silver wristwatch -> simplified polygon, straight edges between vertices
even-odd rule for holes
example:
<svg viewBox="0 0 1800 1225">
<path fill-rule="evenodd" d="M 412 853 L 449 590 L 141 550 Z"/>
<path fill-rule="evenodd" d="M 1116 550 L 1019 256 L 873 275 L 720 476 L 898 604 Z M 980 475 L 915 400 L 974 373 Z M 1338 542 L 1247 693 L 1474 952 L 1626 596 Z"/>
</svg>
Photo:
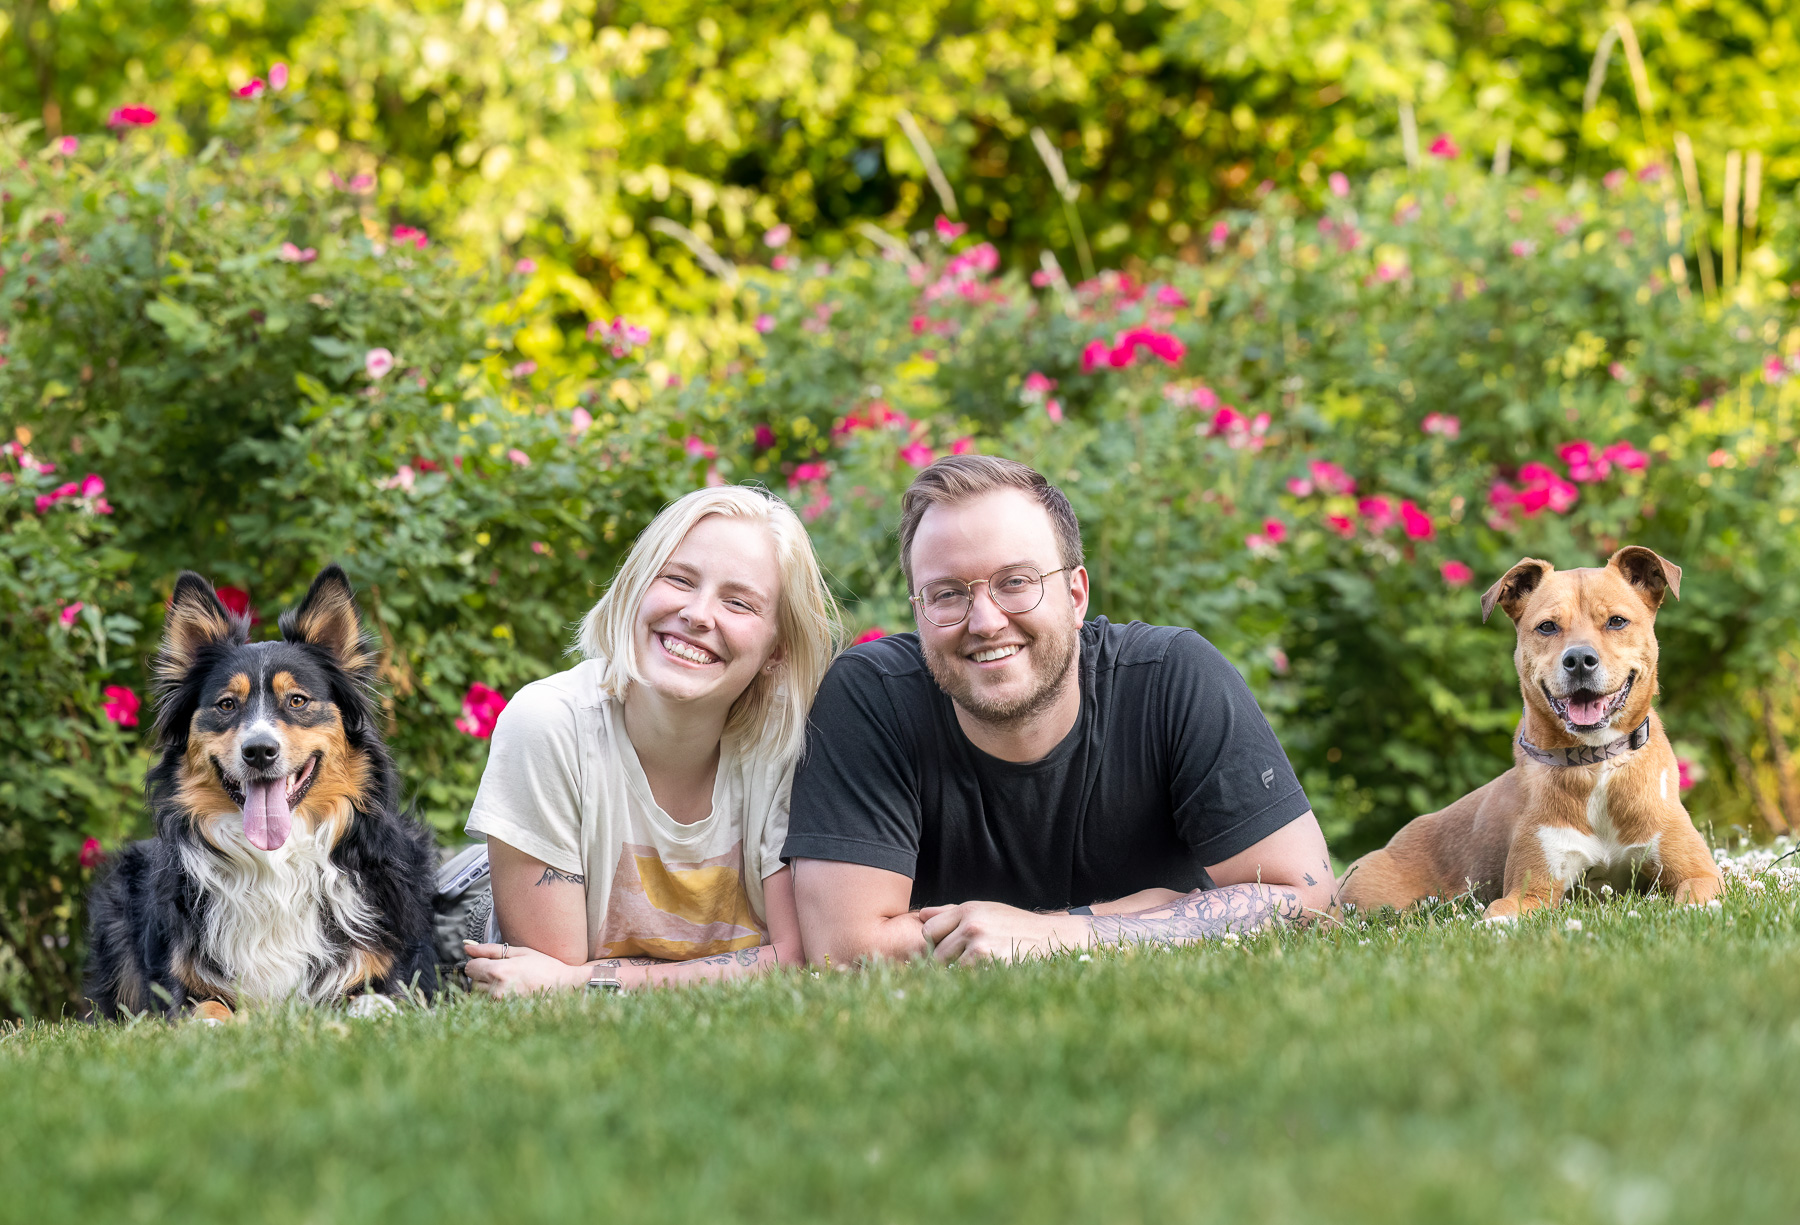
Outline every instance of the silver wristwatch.
<svg viewBox="0 0 1800 1225">
<path fill-rule="evenodd" d="M 624 989 L 624 984 L 618 977 L 597 975 L 588 979 L 587 986 L 590 991 L 619 992 Z"/>
</svg>

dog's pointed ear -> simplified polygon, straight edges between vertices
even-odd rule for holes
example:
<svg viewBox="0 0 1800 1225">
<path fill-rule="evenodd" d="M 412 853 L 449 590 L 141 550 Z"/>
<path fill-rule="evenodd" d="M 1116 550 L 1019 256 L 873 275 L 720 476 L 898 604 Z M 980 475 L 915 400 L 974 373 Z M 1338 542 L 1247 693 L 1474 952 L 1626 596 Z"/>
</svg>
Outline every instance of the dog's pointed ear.
<svg viewBox="0 0 1800 1225">
<path fill-rule="evenodd" d="M 319 573 L 301 604 L 281 616 L 278 627 L 287 642 L 310 644 L 330 652 L 342 668 L 353 674 L 366 675 L 372 673 L 378 662 L 378 655 L 370 638 L 364 633 L 351 585 L 344 571 L 335 564 L 329 564 Z"/>
<path fill-rule="evenodd" d="M 1481 605 L 1484 623 L 1488 620 L 1497 603 L 1516 624 L 1529 596 L 1555 568 L 1550 563 L 1537 559 L 1525 558 L 1513 566 L 1483 595 Z"/>
<path fill-rule="evenodd" d="M 248 639 L 248 618 L 233 616 L 219 600 L 211 583 L 196 572 L 184 571 L 178 578 L 167 606 L 164 635 L 155 666 L 158 678 L 167 685 L 177 685 L 189 672 L 206 649 L 219 644 L 241 644 Z"/>
<path fill-rule="evenodd" d="M 1666 594 L 1678 597 L 1682 569 L 1645 546 L 1626 546 L 1614 553 L 1608 562 L 1608 567 L 1617 570 L 1645 601 L 1653 611 L 1659 609 Z"/>
</svg>

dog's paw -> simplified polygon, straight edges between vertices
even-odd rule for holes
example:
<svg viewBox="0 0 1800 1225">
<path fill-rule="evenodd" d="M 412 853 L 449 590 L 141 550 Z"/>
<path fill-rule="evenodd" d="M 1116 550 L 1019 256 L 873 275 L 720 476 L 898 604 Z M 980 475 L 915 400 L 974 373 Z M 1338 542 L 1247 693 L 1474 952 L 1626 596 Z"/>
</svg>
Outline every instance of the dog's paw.
<svg viewBox="0 0 1800 1225">
<path fill-rule="evenodd" d="M 218 1000 L 205 1000 L 194 1004 L 190 1015 L 192 1020 L 209 1026 L 223 1025 L 236 1017 L 231 1008 Z"/>
<path fill-rule="evenodd" d="M 400 1012 L 399 1005 L 387 995 L 370 992 L 356 996 L 347 1002 L 346 1013 L 350 1018 L 367 1020 L 378 1019 Z"/>
</svg>

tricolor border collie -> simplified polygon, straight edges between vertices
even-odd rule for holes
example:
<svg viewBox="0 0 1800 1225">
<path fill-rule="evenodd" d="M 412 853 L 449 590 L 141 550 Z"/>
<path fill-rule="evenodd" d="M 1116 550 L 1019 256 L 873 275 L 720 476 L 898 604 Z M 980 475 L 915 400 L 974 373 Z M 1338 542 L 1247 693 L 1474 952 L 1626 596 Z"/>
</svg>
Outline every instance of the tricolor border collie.
<svg viewBox="0 0 1800 1225">
<path fill-rule="evenodd" d="M 250 643 L 248 617 L 230 615 L 202 576 L 183 572 L 169 601 L 163 643 L 156 661 L 158 756 L 145 787 L 157 837 L 128 846 L 92 896 L 86 992 L 99 1016 L 190 1010 L 220 1020 L 234 1009 L 292 999 L 323 1004 L 363 993 L 399 995 L 436 986 L 431 917 L 435 858 L 429 830 L 398 811 L 396 771 L 375 725 L 376 650 L 362 628 L 349 580 L 332 564 L 319 573 L 301 604 L 279 618 L 280 640 Z"/>
</svg>

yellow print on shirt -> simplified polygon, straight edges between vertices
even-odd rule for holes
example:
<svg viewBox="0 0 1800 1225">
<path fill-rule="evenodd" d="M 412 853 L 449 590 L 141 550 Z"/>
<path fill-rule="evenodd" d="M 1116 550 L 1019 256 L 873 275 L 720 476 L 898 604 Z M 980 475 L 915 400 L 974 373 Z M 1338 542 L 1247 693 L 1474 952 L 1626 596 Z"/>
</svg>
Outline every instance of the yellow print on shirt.
<svg viewBox="0 0 1800 1225">
<path fill-rule="evenodd" d="M 765 944 L 767 931 L 755 915 L 741 877 L 741 842 L 722 855 L 694 863 L 665 863 L 652 845 L 625 844 L 615 871 L 600 943 L 602 957 L 646 956 L 670 960 L 689 960 Z"/>
</svg>

